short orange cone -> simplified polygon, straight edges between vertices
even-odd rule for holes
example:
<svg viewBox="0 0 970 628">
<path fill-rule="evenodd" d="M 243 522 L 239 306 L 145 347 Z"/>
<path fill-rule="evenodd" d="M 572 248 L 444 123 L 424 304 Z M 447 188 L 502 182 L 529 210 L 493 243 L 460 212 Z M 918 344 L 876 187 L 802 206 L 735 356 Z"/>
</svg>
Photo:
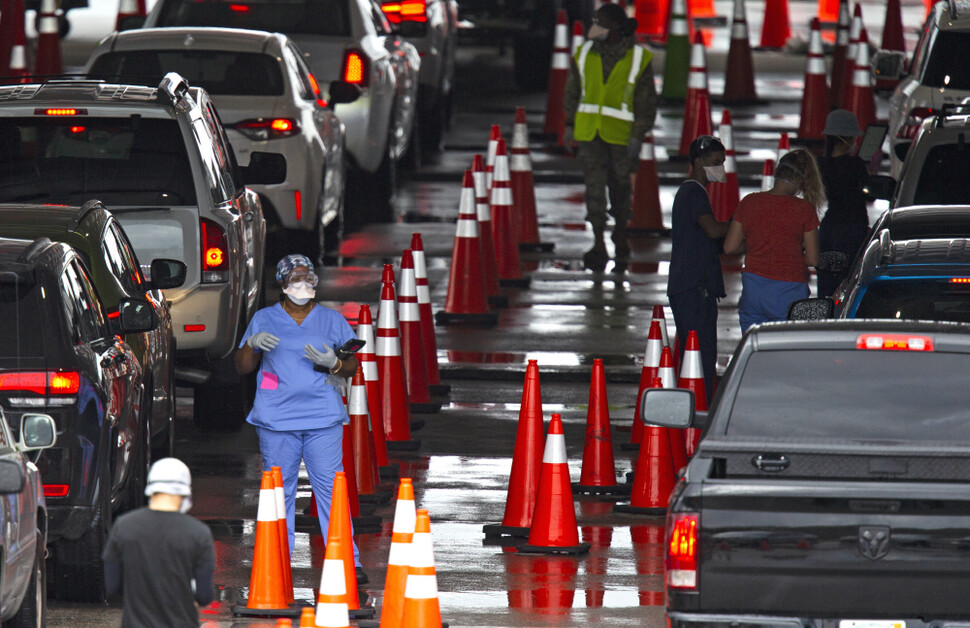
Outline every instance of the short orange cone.
<svg viewBox="0 0 970 628">
<path fill-rule="evenodd" d="M 524 107 L 516 107 L 509 161 L 513 206 L 513 216 L 515 224 L 518 246 L 521 251 L 553 251 L 554 243 L 540 243 L 534 183 L 528 136 L 528 130 Z"/>
<path fill-rule="evenodd" d="M 731 31 L 731 38 L 726 68 L 723 101 L 728 104 L 748 105 L 761 102 L 757 95 L 755 83 L 752 53 L 750 43 L 744 0 L 735 0 Z"/>
<path fill-rule="evenodd" d="M 687 7 L 686 0 L 669 0 L 669 17 L 667 29 L 663 38 L 666 44 L 666 52 L 664 61 L 663 82 L 660 97 L 661 101 L 674 102 L 680 102 L 684 100 L 687 93 L 690 60 L 692 56 L 691 49 L 691 43 L 693 39 L 693 31 L 690 17 Z"/>
<path fill-rule="evenodd" d="M 358 360 L 363 370 L 369 413 L 371 418 L 370 425 L 373 438 L 374 450 L 379 472 L 382 477 L 397 477 L 398 466 L 390 463 L 387 452 L 385 435 L 382 417 L 382 391 L 379 379 L 376 352 L 376 343 L 372 317 L 369 305 L 362 304 L 358 316 L 357 337 L 365 342 L 364 346 L 357 353 Z"/>
<path fill-rule="evenodd" d="M 508 303 L 506 297 L 499 292 L 498 273 L 493 236 L 492 219 L 486 173 L 483 158 L 479 153 L 473 157 L 472 170 L 479 242 L 486 293 L 490 305 L 498 307 L 505 307 Z"/>
<path fill-rule="evenodd" d="M 886 7 L 886 14 L 884 24 L 881 50 L 890 50 L 902 52 L 906 52 L 901 12 L 900 0 L 887 0 Z M 895 88 L 899 80 L 878 79 L 875 84 L 875 88 L 881 90 L 890 90 Z"/>
<path fill-rule="evenodd" d="M 725 182 L 710 182 L 707 187 L 715 217 L 719 221 L 728 221 L 732 216 L 740 201 L 740 195 L 736 156 L 733 140 L 733 132 L 731 116 L 729 109 L 724 109 L 718 135 L 725 147 Z"/>
<path fill-rule="evenodd" d="M 572 491 L 570 481 L 564 434 L 562 427 L 561 415 L 557 413 L 552 416 L 545 443 L 536 502 L 531 524 L 528 543 L 517 548 L 520 553 L 548 553 L 579 554 L 589 552 L 589 544 L 579 542 L 579 537 Z"/>
<path fill-rule="evenodd" d="M 627 225 L 627 229 L 639 233 L 648 233 L 665 234 L 670 232 L 663 225 L 661 204 L 659 194 L 659 181 L 652 133 L 648 132 L 644 134 L 640 148 L 638 169 L 635 176 L 633 198 L 631 209 L 632 216 Z"/>
<path fill-rule="evenodd" d="M 401 625 L 402 628 L 440 628 L 442 625 L 433 550 L 433 543 L 430 528 L 430 519 L 428 509 L 417 509 L 415 528 L 409 552 L 408 568 Z"/>
<path fill-rule="evenodd" d="M 849 109 L 849 101 L 858 50 L 859 37 L 863 27 L 862 7 L 860 3 L 856 3 L 854 7 L 849 33 L 849 42 L 847 47 L 843 66 L 841 82 L 841 93 L 840 108 Z"/>
<path fill-rule="evenodd" d="M 274 484 L 274 491 L 278 522 L 278 531 L 280 542 L 284 583 L 284 590 L 288 604 L 293 604 L 295 600 L 294 596 L 289 542 L 288 535 L 284 488 L 281 467 L 273 466 L 271 470 Z"/>
<path fill-rule="evenodd" d="M 583 24 L 582 20 L 574 20 L 571 40 L 570 45 L 570 58 L 574 57 L 579 48 L 585 41 L 585 36 Z"/>
<path fill-rule="evenodd" d="M 354 452 L 354 469 L 357 482 L 358 496 L 359 500 L 375 503 L 381 503 L 389 498 L 389 493 L 379 492 L 377 488 L 379 481 L 379 470 L 375 457 L 371 454 L 374 448 L 370 426 L 371 421 L 362 366 L 359 364 L 351 382 L 348 401 L 348 412 Z"/>
<path fill-rule="evenodd" d="M 687 461 L 685 436 L 683 429 L 675 429 L 671 428 L 669 430 L 669 437 L 671 444 L 671 455 L 675 471 L 686 465 Z M 662 351 L 660 363 L 658 370 L 658 375 L 664 388 L 677 388 L 677 378 L 670 349 L 666 346 Z"/>
<path fill-rule="evenodd" d="M 567 13 L 563 8 L 558 11 L 554 35 L 553 48 L 548 86 L 546 112 L 543 133 L 555 137 L 561 144 L 565 126 L 565 114 L 563 106 L 566 84 L 568 78 L 570 66 L 570 39 Z"/>
<path fill-rule="evenodd" d="M 602 359 L 596 358 L 593 364 L 589 396 L 585 439 L 580 479 L 573 488 L 581 494 L 600 495 L 614 495 L 627 492 L 630 486 L 618 485 L 616 478 L 604 367 Z"/>
<path fill-rule="evenodd" d="M 416 514 L 412 478 L 400 478 L 392 531 L 391 545 L 388 559 L 380 623 L 380 628 L 396 628 L 401 625 L 404 603 L 404 597 L 408 571 L 409 553 L 416 522 Z"/>
<path fill-rule="evenodd" d="M 14 7 L 14 0 L 0 0 L 0 69 L 6 69 L 9 65 L 9 60 L 15 37 L 17 13 Z"/>
<path fill-rule="evenodd" d="M 385 263 L 382 278 L 383 283 L 378 321 L 376 351 L 379 379 L 382 391 L 381 406 L 387 448 L 398 450 L 416 450 L 420 445 L 420 441 L 412 440 L 410 429 L 411 416 L 408 401 L 404 367 L 402 358 L 396 307 L 393 266 Z"/>
<path fill-rule="evenodd" d="M 349 628 L 350 622 L 348 595 L 345 579 L 344 553 L 342 547 L 343 541 L 338 538 L 331 538 L 327 541 L 315 613 L 312 609 L 303 609 L 302 614 L 313 613 L 316 626 L 325 626 L 329 628 Z"/>
<path fill-rule="evenodd" d="M 291 618 L 278 618 L 276 624 L 277 628 L 284 627 L 292 627 L 293 625 Z"/>
<path fill-rule="evenodd" d="M 865 130 L 868 125 L 876 121 L 876 114 L 869 58 L 869 43 L 866 29 L 862 28 L 860 32 L 852 83 L 849 92 L 847 109 L 855 114 L 860 128 Z"/>
<path fill-rule="evenodd" d="M 336 539 L 340 544 L 340 555 L 343 560 L 343 568 L 347 603 L 351 618 L 372 617 L 375 611 L 372 607 L 361 608 L 358 596 L 357 579 L 354 558 L 353 530 L 351 520 L 347 476 L 343 471 L 335 473 L 332 495 L 329 523 L 327 535 L 327 544 Z M 319 607 L 317 613 L 319 618 Z"/>
<path fill-rule="evenodd" d="M 413 256 L 410 249 L 404 249 L 402 256 L 398 286 L 398 312 L 402 358 L 405 370 L 409 404 L 412 412 L 433 413 L 440 411 L 442 405 L 431 401 L 425 350 L 418 297 Z"/>
<path fill-rule="evenodd" d="M 493 236 L 499 281 L 499 285 L 527 288 L 530 280 L 522 275 L 516 232 L 507 148 L 504 139 L 500 138 L 497 145 L 494 169 L 490 193 L 490 207 L 492 215 Z"/>
<path fill-rule="evenodd" d="M 57 17 L 55 13 L 57 6 L 56 0 L 41 0 L 40 9 L 38 15 L 38 33 L 34 74 L 40 76 L 50 76 L 62 74 L 59 25 Z"/>
<path fill-rule="evenodd" d="M 838 18 L 839 0 L 819 0 L 817 17 L 822 25 L 831 26 L 836 24 Z"/>
<path fill-rule="evenodd" d="M 500 125 L 491 125 L 489 140 L 487 146 L 487 151 L 485 161 L 485 178 L 487 190 L 490 192 L 492 184 L 495 160 L 498 144 L 498 140 L 502 138 Z"/>
<path fill-rule="evenodd" d="M 776 150 L 775 164 L 777 164 L 784 155 L 790 152 L 790 140 L 787 132 L 781 132 Z"/>
<path fill-rule="evenodd" d="M 301 612 L 299 628 L 313 627 L 317 627 L 315 609 L 313 608 L 303 608 Z"/>
<path fill-rule="evenodd" d="M 689 146 L 693 139 L 701 135 L 710 135 L 712 131 L 710 100 L 708 89 L 706 54 L 702 35 L 695 32 L 690 58 L 690 67 L 679 154 L 685 158 L 688 154 Z"/>
<path fill-rule="evenodd" d="M 27 83 L 29 74 L 27 59 L 27 43 L 25 31 L 25 22 L 23 5 L 21 0 L 14 0 L 14 10 L 17 14 L 14 23 L 16 30 L 14 34 L 14 42 L 10 54 L 6 84 Z"/>
<path fill-rule="evenodd" d="M 437 353 L 437 345 L 427 272 L 426 260 L 421 233 L 412 233 L 411 247 L 414 264 L 422 333 L 425 350 L 425 360 L 428 373 L 429 390 L 432 395 L 444 395 L 450 393 L 450 385 L 441 382 Z"/>
<path fill-rule="evenodd" d="M 760 47 L 778 49 L 783 48 L 791 35 L 789 13 L 788 0 L 766 0 L 764 12 L 764 19 Z"/>
<path fill-rule="evenodd" d="M 664 347 L 661 331 L 661 321 L 655 318 L 651 322 L 647 339 L 636 404 L 630 442 L 621 445 L 622 450 L 634 450 L 639 449 L 642 439 L 643 426 L 640 414 L 640 403 L 644 391 L 652 385 L 653 380 L 657 375 L 659 367 L 661 354 Z"/>
<path fill-rule="evenodd" d="M 115 30 L 122 30 L 124 18 L 146 16 L 146 5 L 145 0 L 120 0 L 118 13 L 116 19 Z"/>
<path fill-rule="evenodd" d="M 442 325 L 458 324 L 493 325 L 497 324 L 497 315 L 489 310 L 486 293 L 481 239 L 478 232 L 480 220 L 476 217 L 474 179 L 472 171 L 465 171 L 459 204 L 459 211 L 449 273 L 448 290 L 444 309 L 435 314 L 435 321 Z"/>
<path fill-rule="evenodd" d="M 659 40 L 664 37 L 667 25 L 668 13 L 669 5 L 667 0 L 635 0 L 635 17 L 638 23 L 637 30 L 637 34 L 646 36 L 647 38 Z"/>
<path fill-rule="evenodd" d="M 763 166 L 762 180 L 761 191 L 766 191 L 771 189 L 774 185 L 774 168 L 775 162 L 771 159 L 766 159 Z"/>
<path fill-rule="evenodd" d="M 708 407 L 707 402 L 706 387 L 698 339 L 696 331 L 691 330 L 687 339 L 678 387 L 693 391 L 695 398 L 695 410 L 706 411 Z M 686 431 L 686 452 L 688 457 L 692 457 L 697 447 L 701 434 L 701 430 L 689 427 Z"/>
<path fill-rule="evenodd" d="M 826 67 L 823 52 L 819 18 L 813 18 L 807 55 L 803 96 L 802 96 L 798 137 L 803 140 L 821 140 L 828 109 L 829 98 Z"/>
<path fill-rule="evenodd" d="M 528 537 L 534 509 L 541 467 L 543 443 L 543 421 L 539 372 L 537 360 L 529 359 L 527 366 L 521 400 L 504 517 L 501 525 L 489 524 L 482 527 L 486 537 L 504 535 Z"/>
<path fill-rule="evenodd" d="M 851 23 L 848 0 L 840 0 L 839 4 L 838 23 L 836 33 L 836 39 L 832 55 L 832 63 L 829 102 L 830 109 L 841 108 L 843 92 L 846 85 L 845 81 L 846 61 L 849 44 Z"/>
</svg>

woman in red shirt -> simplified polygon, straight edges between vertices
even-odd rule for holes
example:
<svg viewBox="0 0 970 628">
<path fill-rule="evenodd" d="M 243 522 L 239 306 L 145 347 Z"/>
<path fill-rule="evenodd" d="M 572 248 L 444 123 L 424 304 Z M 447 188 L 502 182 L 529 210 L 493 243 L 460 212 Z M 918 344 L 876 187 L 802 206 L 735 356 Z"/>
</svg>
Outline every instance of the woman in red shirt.
<svg viewBox="0 0 970 628">
<path fill-rule="evenodd" d="M 824 201 L 824 188 L 814 157 L 807 150 L 799 149 L 785 154 L 776 166 L 774 186 L 769 190 L 748 195 L 739 204 L 730 224 L 724 245 L 724 253 L 745 253 L 745 266 L 742 276 L 742 293 L 739 304 L 739 319 L 743 334 L 753 324 L 786 319 L 788 307 L 792 302 L 809 296 L 808 267 L 818 263 L 818 209 Z"/>
</svg>

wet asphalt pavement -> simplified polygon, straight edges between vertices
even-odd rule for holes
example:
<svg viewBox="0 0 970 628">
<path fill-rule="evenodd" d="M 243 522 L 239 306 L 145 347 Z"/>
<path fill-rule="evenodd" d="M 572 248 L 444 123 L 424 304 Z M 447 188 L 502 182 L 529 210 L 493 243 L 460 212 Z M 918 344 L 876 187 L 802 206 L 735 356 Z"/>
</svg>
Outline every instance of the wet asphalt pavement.
<svg viewBox="0 0 970 628">
<path fill-rule="evenodd" d="M 616 429 L 631 424 L 646 336 L 654 304 L 664 305 L 670 238 L 651 236 L 631 238 L 632 258 L 626 274 L 584 272 L 580 258 L 592 240 L 584 222 L 583 189 L 578 162 L 537 137 L 544 120 L 545 94 L 519 94 L 511 89 L 511 59 L 487 48 L 462 48 L 453 123 L 440 161 L 405 176 L 395 203 L 399 222 L 372 226 L 346 237 L 341 267 L 323 269 L 317 297 L 344 313 L 354 327 L 361 302 L 378 309 L 382 263 L 398 263 L 414 232 L 423 234 L 434 309 L 444 307 L 462 172 L 476 152 L 484 152 L 490 124 L 501 124 L 508 140 L 515 106 L 527 107 L 541 240 L 555 243 L 554 252 L 522 255 L 530 288 L 502 290 L 510 299 L 495 328 L 436 327 L 442 380 L 452 386 L 439 413 L 414 415 L 426 424 L 412 435 L 422 443 L 417 453 L 390 453 L 404 477 L 413 477 L 417 507 L 430 509 L 442 618 L 452 626 L 663 626 L 663 518 L 612 514 L 613 502 L 577 496 L 576 509 L 582 540 L 593 546 L 588 556 L 521 556 L 512 548 L 483 544 L 482 525 L 502 520 L 526 360 L 539 360 L 544 417 L 562 413 L 572 480 L 579 480 L 592 360 L 604 359 L 617 476 L 620 481 L 635 462 L 635 453 L 620 450 L 630 433 Z M 255 432 L 247 425 L 230 432 L 201 431 L 192 422 L 192 389 L 179 389 L 176 454 L 188 463 L 194 474 L 194 515 L 210 524 L 216 541 L 218 601 L 202 611 L 203 626 L 276 626 L 275 620 L 233 619 L 229 606 L 248 588 L 253 547 L 260 464 Z M 762 107 L 732 110 L 743 195 L 759 188 L 762 160 L 773 155 L 781 131 L 796 131 L 805 56 L 796 53 L 756 52 L 758 94 L 770 102 Z M 665 225 L 676 186 L 685 174 L 685 163 L 664 158 L 679 142 L 682 108 L 661 106 L 655 131 Z M 384 520 L 380 532 L 356 535 L 369 584 L 360 586 L 379 611 L 394 505 L 387 502 L 374 512 Z M 736 311 L 740 287 L 740 258 L 725 256 L 722 261 L 728 297 L 720 301 L 719 368 L 723 369 L 740 337 Z M 298 533 L 292 561 L 297 599 L 313 600 L 323 558 L 321 535 Z M 120 609 L 116 606 L 69 605 L 51 601 L 49 626 L 120 625 Z M 716 29 L 709 54 L 712 94 L 720 94 L 728 30 Z M 816 9 L 815 2 L 791 2 L 794 33 L 807 39 L 807 22 Z M 912 31 L 922 19 L 922 3 L 904 2 L 904 21 L 912 50 Z M 865 3 L 871 40 L 880 36 L 883 2 Z M 760 2 L 747 3 L 752 43 L 760 36 Z M 663 51 L 657 50 L 654 65 L 660 87 Z M 298 499 L 298 511 L 310 498 L 305 481 Z M 730 17 L 731 2 L 717 1 L 718 13 Z M 887 100 L 881 97 L 876 104 L 884 118 Z M 266 292 L 270 303 L 279 295 L 273 285 Z M 721 107 L 714 103 L 714 122 L 719 123 Z M 667 308 L 670 335 L 676 333 Z"/>
</svg>

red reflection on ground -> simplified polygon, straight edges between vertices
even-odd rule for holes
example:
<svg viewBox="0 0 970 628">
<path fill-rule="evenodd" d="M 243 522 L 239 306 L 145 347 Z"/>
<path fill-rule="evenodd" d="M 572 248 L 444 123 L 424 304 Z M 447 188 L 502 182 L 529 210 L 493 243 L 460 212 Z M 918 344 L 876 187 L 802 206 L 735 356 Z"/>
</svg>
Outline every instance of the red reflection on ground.
<svg viewBox="0 0 970 628">
<path fill-rule="evenodd" d="M 585 191 L 578 191 L 566 196 L 561 199 L 564 202 L 570 203 L 581 204 L 585 203 Z"/>
<path fill-rule="evenodd" d="M 640 606 L 655 606 L 664 604 L 663 580 L 665 549 L 664 525 L 659 522 L 655 523 L 633 525 L 630 527 L 634 553 L 636 570 L 638 577 L 639 601 Z"/>
<path fill-rule="evenodd" d="M 659 269 L 659 264 L 651 262 L 633 262 L 628 265 L 628 271 L 639 274 L 656 274 Z"/>
<path fill-rule="evenodd" d="M 575 579 L 581 558 L 564 556 L 538 556 L 517 554 L 513 548 L 503 548 L 508 579 L 508 596 L 510 608 L 529 611 L 537 615 L 560 616 L 570 613 L 575 595 Z"/>
<path fill-rule="evenodd" d="M 605 593 L 605 584 L 603 576 L 607 575 L 608 551 L 612 540 L 613 526 L 581 526 L 582 541 L 590 544 L 590 552 L 585 562 L 585 571 L 587 575 L 585 592 L 586 598 L 586 606 L 590 608 L 602 607 Z M 612 507 L 612 502 L 606 502 L 606 505 Z"/>
</svg>

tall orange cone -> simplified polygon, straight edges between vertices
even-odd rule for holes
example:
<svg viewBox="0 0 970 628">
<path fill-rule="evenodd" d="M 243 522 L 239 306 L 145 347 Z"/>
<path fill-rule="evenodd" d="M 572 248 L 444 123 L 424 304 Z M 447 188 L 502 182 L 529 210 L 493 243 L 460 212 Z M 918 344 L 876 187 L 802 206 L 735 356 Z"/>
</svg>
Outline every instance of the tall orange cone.
<svg viewBox="0 0 970 628">
<path fill-rule="evenodd" d="M 689 11 L 693 20 L 700 20 L 708 22 L 720 22 L 723 26 L 724 20 L 717 15 L 713 0 L 688 0 Z"/>
<path fill-rule="evenodd" d="M 338 538 L 332 538 L 327 541 L 315 613 L 312 609 L 303 609 L 303 613 L 309 611 L 314 613 L 315 625 L 337 628 L 349 628 L 350 620 L 347 586 L 345 580 L 345 566 L 342 546 L 344 542 Z"/>
<path fill-rule="evenodd" d="M 14 0 L 15 19 L 14 24 L 15 29 L 13 44 L 10 54 L 9 63 L 6 75 L 8 84 L 27 83 L 29 74 L 27 58 L 27 41 L 25 31 L 25 22 L 23 5 L 21 0 Z"/>
<path fill-rule="evenodd" d="M 763 166 L 762 180 L 761 191 L 766 191 L 771 189 L 774 184 L 774 160 L 770 159 L 766 159 Z"/>
<path fill-rule="evenodd" d="M 271 472 L 273 478 L 276 509 L 278 521 L 277 525 L 281 551 L 285 595 L 288 604 L 294 604 L 294 596 L 289 542 L 288 535 L 284 488 L 281 467 L 273 466 Z"/>
<path fill-rule="evenodd" d="M 500 293 L 497 264 L 493 237 L 492 218 L 484 162 L 480 154 L 476 154 L 473 159 L 472 169 L 479 242 L 486 293 L 489 304 L 498 307 L 505 307 L 508 303 L 506 297 Z"/>
<path fill-rule="evenodd" d="M 863 26 L 862 8 L 861 3 L 856 3 L 854 7 L 852 20 L 850 24 L 849 41 L 846 51 L 842 72 L 841 85 L 841 98 L 839 107 L 849 109 L 849 102 L 858 51 L 858 45 L 859 39 Z"/>
<path fill-rule="evenodd" d="M 38 15 L 38 34 L 34 74 L 42 76 L 58 75 L 62 73 L 59 26 L 57 17 L 55 13 L 57 6 L 56 0 L 41 0 L 40 9 Z"/>
<path fill-rule="evenodd" d="M 516 107 L 509 161 L 513 204 L 513 215 L 518 246 L 521 251 L 542 251 L 547 252 L 553 250 L 555 244 L 540 242 L 539 235 L 533 173 L 532 169 L 525 111 L 524 107 Z"/>
<path fill-rule="evenodd" d="M 492 216 L 492 224 L 499 283 L 501 285 L 527 288 L 530 280 L 522 275 L 514 219 L 513 201 L 507 150 L 505 140 L 500 138 L 497 144 L 495 163 L 490 195 L 490 205 Z"/>
<path fill-rule="evenodd" d="M 14 44 L 15 34 L 16 30 L 15 23 L 17 18 L 14 6 L 14 0 L 0 0 L 0 69 L 7 69 L 9 65 L 10 54 Z"/>
<path fill-rule="evenodd" d="M 818 8 L 817 17 L 822 25 L 828 26 L 832 26 L 836 24 L 838 19 L 839 4 L 839 0 L 818 0 Z"/>
<path fill-rule="evenodd" d="M 570 58 L 574 57 L 579 48 L 585 41 L 585 36 L 583 24 L 582 20 L 574 20 L 573 24 L 572 35 L 570 42 Z"/>
<path fill-rule="evenodd" d="M 764 19 L 760 47 L 782 49 L 791 35 L 789 13 L 788 0 L 766 0 L 764 14 Z"/>
<path fill-rule="evenodd" d="M 753 60 L 749 37 L 744 0 L 735 0 L 731 31 L 731 39 L 727 61 L 723 99 L 725 103 L 742 105 L 747 104 L 755 104 L 761 102 L 757 95 L 754 76 Z"/>
<path fill-rule="evenodd" d="M 382 415 L 382 389 L 379 379 L 376 352 L 376 342 L 371 312 L 368 304 L 362 304 L 358 316 L 357 337 L 366 343 L 357 354 L 358 360 L 363 370 L 368 407 L 371 419 L 370 424 L 374 445 L 374 450 L 380 476 L 391 478 L 397 477 L 398 469 L 396 464 L 392 465 L 388 457 Z"/>
<path fill-rule="evenodd" d="M 432 395 L 444 395 L 450 392 L 450 385 L 441 382 L 437 353 L 437 345 L 427 272 L 426 260 L 421 233 L 412 233 L 411 247 L 415 270 L 415 274 L 422 333 L 425 350 L 425 358 L 428 375 L 429 390 Z"/>
<path fill-rule="evenodd" d="M 371 420 L 367 402 L 366 385 L 362 367 L 359 363 L 357 370 L 352 378 L 348 401 L 348 412 L 354 452 L 354 469 L 357 482 L 358 497 L 359 501 L 381 503 L 390 498 L 390 493 L 378 491 L 379 477 L 379 468 L 373 452 L 373 444 L 370 426 Z"/>
<path fill-rule="evenodd" d="M 433 550 L 429 512 L 425 509 L 417 509 L 416 514 L 416 522 L 410 549 L 401 626 L 403 628 L 438 628 L 442 625 Z"/>
<path fill-rule="evenodd" d="M 635 17 L 638 24 L 636 34 L 644 35 L 649 38 L 658 40 L 664 37 L 667 25 L 668 13 L 669 5 L 667 0 L 636 0 L 635 5 Z"/>
<path fill-rule="evenodd" d="M 570 67 L 570 38 L 568 26 L 568 14 L 563 8 L 558 11 L 554 35 L 553 50 L 548 84 L 547 103 L 543 133 L 555 137 L 561 143 L 565 127 L 565 114 L 563 106 L 565 94 L 565 89 Z"/>
<path fill-rule="evenodd" d="M 700 33 L 695 33 L 693 44 L 691 48 L 690 67 L 687 94 L 685 105 L 679 155 L 687 157 L 689 146 L 693 139 L 701 135 L 708 135 L 712 133 L 710 102 L 708 88 L 706 56 L 703 38 Z"/>
<path fill-rule="evenodd" d="M 627 225 L 627 229 L 640 233 L 650 233 L 665 234 L 670 232 L 664 227 L 662 219 L 662 211 L 659 194 L 659 182 L 654 147 L 653 133 L 645 132 L 640 148 L 639 162 L 634 181 L 633 199 L 631 209 L 632 216 Z"/>
<path fill-rule="evenodd" d="M 687 461 L 684 430 L 671 428 L 669 430 L 669 437 L 671 445 L 671 455 L 673 462 L 675 471 L 686 465 Z M 670 349 L 666 347 L 662 350 L 660 364 L 658 368 L 658 375 L 664 388 L 677 388 L 677 378 Z"/>
<path fill-rule="evenodd" d="M 492 183 L 494 167 L 498 144 L 498 140 L 502 138 L 500 125 L 491 125 L 489 140 L 487 146 L 487 151 L 485 161 L 485 178 L 487 190 L 490 192 Z"/>
<path fill-rule="evenodd" d="M 588 552 L 590 544 L 580 543 L 573 496 L 570 481 L 564 434 L 562 427 L 561 415 L 557 413 L 552 416 L 545 443 L 536 501 L 527 544 L 520 545 L 518 549 L 519 553 L 548 553 L 579 554 Z"/>
<path fill-rule="evenodd" d="M 860 32 L 852 83 L 849 93 L 847 109 L 855 114 L 860 128 L 864 130 L 870 124 L 876 121 L 876 114 L 869 58 L 869 46 L 867 32 L 864 26 Z"/>
<path fill-rule="evenodd" d="M 662 352 L 664 347 L 661 332 L 661 322 L 655 317 L 651 322 L 648 334 L 636 403 L 630 442 L 621 445 L 622 450 L 638 450 L 642 441 L 643 426 L 640 414 L 640 404 L 644 391 L 652 385 L 653 379 L 657 376 Z"/>
<path fill-rule="evenodd" d="M 705 411 L 708 409 L 706 393 L 706 387 L 698 339 L 696 331 L 691 330 L 687 339 L 678 387 L 693 391 L 695 396 L 695 410 Z M 701 430 L 694 428 L 688 428 L 686 432 L 686 452 L 689 457 L 693 456 L 700 438 Z"/>
<path fill-rule="evenodd" d="M 118 13 L 116 19 L 115 30 L 122 30 L 122 22 L 125 18 L 146 15 L 146 5 L 145 0 L 120 0 Z"/>
<path fill-rule="evenodd" d="M 667 347 L 671 346 L 667 328 L 664 310 L 663 306 L 659 304 L 654 304 L 652 311 L 651 321 L 655 320 L 659 321 L 660 331 L 663 346 Z"/>
<path fill-rule="evenodd" d="M 823 52 L 819 18 L 813 18 L 807 55 L 803 95 L 801 103 L 800 122 L 798 132 L 798 137 L 803 140 L 821 140 L 828 109 L 829 98 L 826 67 Z"/>
<path fill-rule="evenodd" d="M 733 132 L 731 116 L 729 109 L 724 109 L 718 135 L 725 147 L 725 182 L 710 182 L 707 187 L 715 217 L 719 221 L 726 221 L 731 218 L 740 201 L 740 195 L 736 156 L 733 140 Z"/>
<path fill-rule="evenodd" d="M 618 485 L 616 479 L 605 376 L 605 371 L 602 359 L 596 358 L 593 365 L 590 387 L 585 439 L 580 480 L 573 488 L 579 493 L 597 495 L 613 495 L 623 493 L 629 490 L 629 486 Z"/>
<path fill-rule="evenodd" d="M 504 535 L 527 537 L 532 520 L 542 462 L 541 451 L 543 447 L 543 421 L 539 372 L 537 360 L 529 359 L 527 366 L 521 400 L 504 517 L 501 525 L 491 524 L 482 527 L 486 537 Z"/>
<path fill-rule="evenodd" d="M 887 0 L 885 21 L 884 24 L 881 49 L 886 50 L 890 50 L 902 52 L 906 52 L 901 12 L 900 0 Z M 875 84 L 875 88 L 881 90 L 887 90 L 894 89 L 899 80 L 878 79 Z"/>
<path fill-rule="evenodd" d="M 335 473 L 330 512 L 327 540 L 328 545 L 333 541 L 338 540 L 343 571 L 346 595 L 346 600 L 351 618 L 363 618 L 373 616 L 375 609 L 371 607 L 362 608 L 359 601 L 356 571 L 354 558 L 353 530 L 351 521 L 347 474 L 341 471 Z M 319 618 L 320 612 L 319 606 L 317 612 Z"/>
<path fill-rule="evenodd" d="M 376 355 L 382 395 L 381 401 L 382 417 L 386 440 L 387 450 L 416 450 L 420 445 L 420 441 L 411 439 L 410 425 L 411 417 L 407 394 L 404 366 L 402 358 L 396 307 L 393 266 L 385 263 L 382 279 L 382 289 L 377 331 Z"/>
<path fill-rule="evenodd" d="M 776 150 L 776 154 L 775 163 L 777 164 L 784 155 L 790 152 L 790 140 L 787 132 L 781 132 Z"/>
<path fill-rule="evenodd" d="M 476 217 L 474 179 L 472 171 L 465 171 L 459 204 L 459 211 L 450 267 L 448 290 L 444 309 L 435 314 L 435 321 L 440 325 L 459 324 L 496 325 L 498 315 L 489 311 L 487 299 L 481 248 L 482 242 L 478 232 L 480 220 Z"/>
<path fill-rule="evenodd" d="M 407 579 L 410 547 L 416 524 L 416 514 L 412 478 L 401 478 L 399 485 L 392 531 L 391 545 L 388 559 L 380 624 L 380 628 L 396 628 L 400 626 L 403 613 L 405 591 Z"/>
<path fill-rule="evenodd" d="M 409 403 L 412 412 L 433 413 L 440 411 L 442 405 L 431 401 L 425 350 L 412 251 L 406 248 L 402 255 L 398 288 L 398 312 L 403 362 L 405 369 Z"/>
<path fill-rule="evenodd" d="M 847 50 L 849 46 L 849 39 L 851 23 L 848 0 L 840 0 L 835 44 L 833 49 L 829 101 L 829 109 L 841 108 L 843 92 L 845 85 L 844 77 L 846 66 Z"/>
</svg>

